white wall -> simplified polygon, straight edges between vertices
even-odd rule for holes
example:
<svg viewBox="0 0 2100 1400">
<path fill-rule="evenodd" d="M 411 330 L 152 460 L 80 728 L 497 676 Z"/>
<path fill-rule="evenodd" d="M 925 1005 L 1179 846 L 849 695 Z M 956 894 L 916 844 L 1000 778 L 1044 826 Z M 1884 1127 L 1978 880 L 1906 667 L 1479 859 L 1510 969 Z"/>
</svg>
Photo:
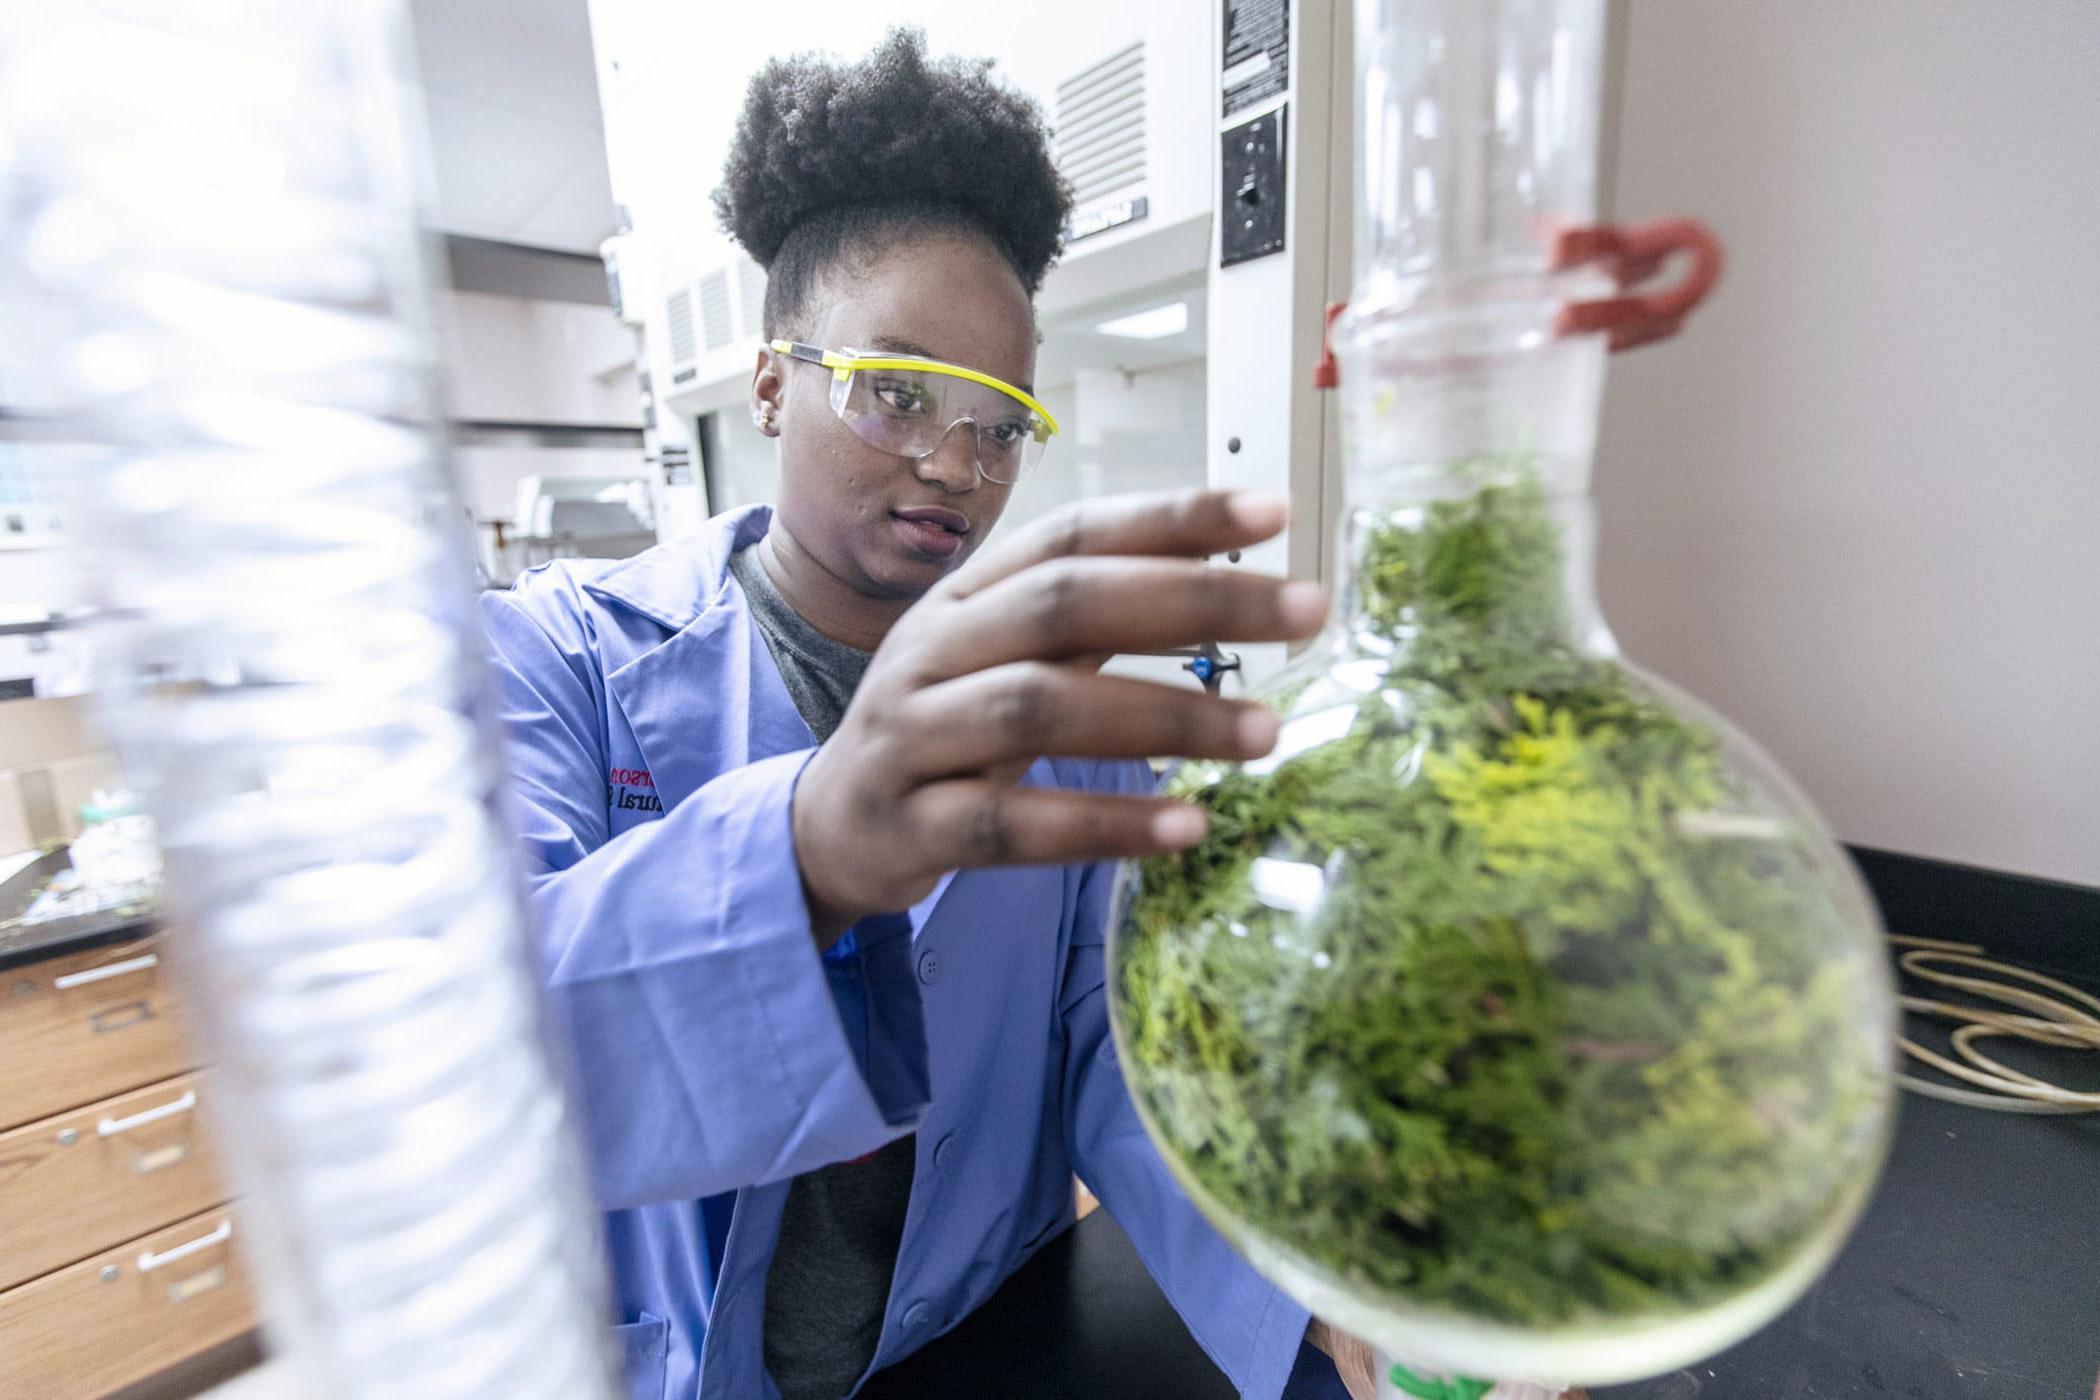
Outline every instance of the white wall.
<svg viewBox="0 0 2100 1400">
<path fill-rule="evenodd" d="M 453 419 L 548 426 L 641 427 L 632 332 L 605 307 L 543 298 L 451 291 L 441 293 L 449 340 L 445 360 L 447 411 Z M 458 488 L 469 513 L 478 521 L 513 519 L 518 484 L 530 475 L 630 478 L 650 475 L 640 444 L 542 445 L 522 435 L 498 434 L 496 441 L 476 441 L 470 433 L 452 452 Z M 484 562 L 501 578 L 509 569 L 486 556 Z M 484 532 L 477 536 L 477 545 L 486 552 L 493 538 Z"/>
<path fill-rule="evenodd" d="M 79 582 L 62 548 L 8 543 L 0 544 L 0 620 L 31 620 L 81 604 Z M 36 677 L 45 685 L 57 685 L 79 671 L 77 633 L 54 636 L 0 636 L 0 681 Z"/>
<path fill-rule="evenodd" d="M 77 605 L 79 601 L 79 587 L 58 546 L 0 545 L 0 611 L 21 614 L 43 614 Z"/>
<path fill-rule="evenodd" d="M 708 511 L 716 513 L 750 504 L 777 500 L 778 468 L 775 440 L 761 433 L 748 416 L 734 407 L 716 412 L 714 443 L 717 455 L 712 468 L 711 488 L 714 494 L 707 504 Z"/>
<path fill-rule="evenodd" d="M 2100 7 L 2083 0 L 1848 0 L 1843 5 L 1764 0 L 1692 5 L 1634 0 L 1626 45 L 1615 203 L 1621 217 L 1695 211 L 1722 233 L 1733 262 L 1713 303 L 1678 344 L 1617 361 L 1599 457 L 1605 603 L 1628 653 L 1708 698 L 1771 748 L 1850 841 L 2095 884 L 2100 877 L 2100 317 Z"/>
<path fill-rule="evenodd" d="M 518 482 L 531 475 L 617 479 L 645 476 L 647 472 L 639 448 L 472 446 L 457 446 L 451 451 L 460 495 L 469 512 L 478 520 L 513 519 Z"/>
<path fill-rule="evenodd" d="M 451 340 L 446 367 L 448 411 L 453 418 L 555 424 L 640 426 L 632 334 L 606 307 L 535 298 L 455 291 L 444 293 Z"/>
<path fill-rule="evenodd" d="M 409 0 L 429 151 L 436 221 L 444 231 L 536 247 L 594 253 L 616 224 L 609 188 L 584 0 Z"/>
<path fill-rule="evenodd" d="M 1203 360 L 1123 371 L 1096 365 L 1078 368 L 1071 383 L 1045 385 L 1040 396 L 1060 411 L 1062 431 L 1047 448 L 1043 462 L 1017 487 L 1001 523 L 1006 531 L 1082 497 L 1203 486 L 1206 472 L 1203 444 L 1207 379 Z"/>
</svg>

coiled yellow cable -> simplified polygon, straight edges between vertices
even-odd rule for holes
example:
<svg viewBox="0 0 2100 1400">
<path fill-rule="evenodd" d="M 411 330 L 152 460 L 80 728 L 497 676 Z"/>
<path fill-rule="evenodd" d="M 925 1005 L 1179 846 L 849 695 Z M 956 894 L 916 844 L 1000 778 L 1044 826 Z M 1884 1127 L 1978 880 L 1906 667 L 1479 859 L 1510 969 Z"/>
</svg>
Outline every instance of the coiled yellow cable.
<svg viewBox="0 0 2100 1400">
<path fill-rule="evenodd" d="M 1890 943 L 1910 950 L 1899 956 L 1899 968 L 1913 977 L 2035 1013 L 2026 1015 L 1908 995 L 1898 998 L 1903 1009 L 1958 1023 L 1951 1036 L 1952 1059 L 1899 1035 L 1899 1044 L 1906 1054 L 1948 1076 L 1990 1091 L 1981 1092 L 1901 1074 L 1897 1082 L 1921 1095 L 1996 1111 L 2037 1114 L 2100 1113 L 2100 1092 L 2073 1090 L 2001 1064 L 1974 1047 L 1977 1039 L 2007 1036 L 2046 1046 L 2100 1051 L 2100 999 L 2062 981 L 1985 957 L 1982 946 L 1891 935 Z M 1977 970 L 2044 988 L 2054 996 L 1997 980 L 1947 970 L 1947 965 Z"/>
</svg>

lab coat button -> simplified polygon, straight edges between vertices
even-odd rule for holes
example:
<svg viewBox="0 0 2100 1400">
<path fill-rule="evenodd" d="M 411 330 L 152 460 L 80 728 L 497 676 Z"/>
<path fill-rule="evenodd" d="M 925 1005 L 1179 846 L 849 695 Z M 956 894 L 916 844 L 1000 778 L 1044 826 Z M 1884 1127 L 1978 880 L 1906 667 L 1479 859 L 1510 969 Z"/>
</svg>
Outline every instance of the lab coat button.
<svg viewBox="0 0 2100 1400">
<path fill-rule="evenodd" d="M 954 1135 L 950 1134 L 940 1139 L 935 1148 L 932 1160 L 936 1169 L 946 1170 L 954 1151 Z"/>
<path fill-rule="evenodd" d="M 937 954 L 929 948 L 921 953 L 917 961 L 917 974 L 922 984 L 930 986 L 938 980 L 939 970 Z"/>
<path fill-rule="evenodd" d="M 916 1330 L 925 1326 L 931 1320 L 931 1308 L 923 1301 L 912 1304 L 903 1314 L 902 1321 L 906 1328 Z"/>
</svg>

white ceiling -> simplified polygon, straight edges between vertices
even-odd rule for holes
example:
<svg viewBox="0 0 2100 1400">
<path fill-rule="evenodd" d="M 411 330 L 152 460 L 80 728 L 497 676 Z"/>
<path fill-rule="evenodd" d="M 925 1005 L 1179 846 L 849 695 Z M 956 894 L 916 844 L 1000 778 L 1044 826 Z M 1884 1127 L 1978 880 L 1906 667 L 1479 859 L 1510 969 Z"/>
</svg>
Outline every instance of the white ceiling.
<svg viewBox="0 0 2100 1400">
<path fill-rule="evenodd" d="M 411 11 L 426 104 L 440 228 L 447 233 L 591 254 L 615 229 L 585 0 L 412 0 Z"/>
</svg>

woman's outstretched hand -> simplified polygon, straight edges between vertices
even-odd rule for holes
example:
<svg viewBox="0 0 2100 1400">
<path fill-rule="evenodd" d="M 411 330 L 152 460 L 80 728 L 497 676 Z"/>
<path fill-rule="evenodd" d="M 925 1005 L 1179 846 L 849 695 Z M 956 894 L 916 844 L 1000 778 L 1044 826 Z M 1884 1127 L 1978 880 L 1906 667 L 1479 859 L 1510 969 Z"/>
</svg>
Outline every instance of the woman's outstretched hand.
<svg viewBox="0 0 2100 1400">
<path fill-rule="evenodd" d="M 1278 720 L 1266 707 L 1139 680 L 1096 674 L 1093 663 L 1106 654 L 1193 646 L 1208 640 L 1287 642 L 1312 635 L 1325 617 L 1325 599 L 1317 585 L 1205 565 L 1204 557 L 1259 543 L 1282 530 L 1288 507 L 1280 498 L 1242 493 L 1193 491 L 1087 500 L 1031 524 L 942 581 L 906 613 L 879 648 L 838 730 L 800 775 L 792 813 L 797 856 L 817 938 L 826 946 L 862 916 L 905 909 L 929 893 L 945 871 L 976 866 L 1061 863 L 1146 856 L 1191 846 L 1207 829 L 1201 811 L 1174 800 L 1017 786 L 1014 779 L 1037 756 L 1129 758 L 1169 755 L 1247 760 L 1265 754 L 1275 742 Z"/>
</svg>

